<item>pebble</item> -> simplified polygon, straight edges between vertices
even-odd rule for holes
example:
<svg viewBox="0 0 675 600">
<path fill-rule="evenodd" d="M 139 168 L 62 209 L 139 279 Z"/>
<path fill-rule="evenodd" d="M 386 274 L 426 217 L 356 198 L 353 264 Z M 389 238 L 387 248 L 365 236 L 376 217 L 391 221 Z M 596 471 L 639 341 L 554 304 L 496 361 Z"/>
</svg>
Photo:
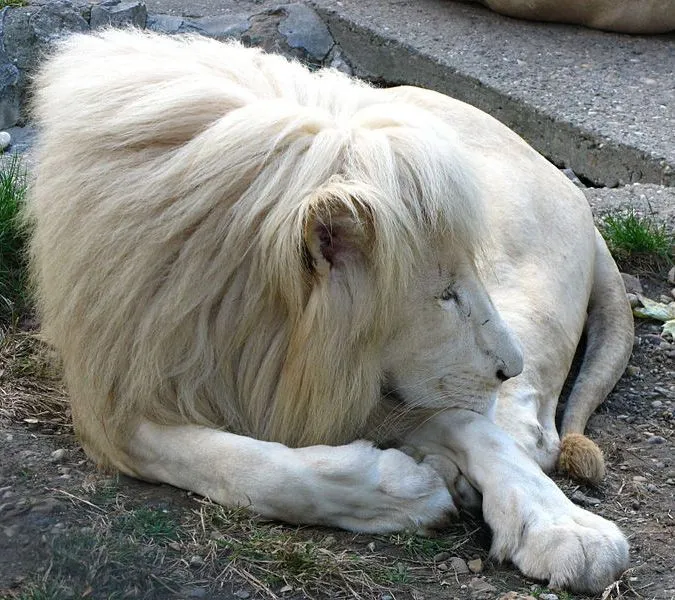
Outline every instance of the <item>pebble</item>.
<svg viewBox="0 0 675 600">
<path fill-rule="evenodd" d="M 46 515 L 56 511 L 62 507 L 61 503 L 56 500 L 52 498 L 47 498 L 37 502 L 30 510 L 31 513 L 41 514 Z"/>
<path fill-rule="evenodd" d="M 509 592 L 499 597 L 498 600 L 536 600 L 534 596 L 519 593 L 514 591 Z"/>
<path fill-rule="evenodd" d="M 646 477 L 637 475 L 635 476 L 633 476 L 632 481 L 636 483 L 641 483 L 646 481 L 647 480 Z"/>
<path fill-rule="evenodd" d="M 651 445 L 663 444 L 667 441 L 664 437 L 656 435 L 655 435 L 648 438 L 647 443 Z"/>
<path fill-rule="evenodd" d="M 52 452 L 50 456 L 52 461 L 55 462 L 62 462 L 66 459 L 67 453 L 66 449 L 61 448 Z"/>
<path fill-rule="evenodd" d="M 557 595 L 552 593 L 543 593 L 539 595 L 539 600 L 559 600 Z"/>
<path fill-rule="evenodd" d="M 0 151 L 4 151 L 5 150 L 10 146 L 11 142 L 11 136 L 8 132 L 4 131 L 0 131 Z"/>
<path fill-rule="evenodd" d="M 449 567 L 448 566 L 445 562 L 442 562 L 437 564 L 437 568 L 438 570 L 443 572 L 448 570 Z"/>
<path fill-rule="evenodd" d="M 247 591 L 242 589 L 235 592 L 234 591 L 234 596 L 243 600 L 244 600 L 250 597 L 250 592 Z"/>
<path fill-rule="evenodd" d="M 367 547 L 370 552 L 375 552 L 376 548 L 376 546 L 375 542 L 371 542 L 367 544 Z"/>
<path fill-rule="evenodd" d="M 380 600 L 394 600 L 393 596 L 392 596 L 389 594 L 382 594 L 384 595 L 380 596 Z"/>
<path fill-rule="evenodd" d="M 631 307 L 631 308 L 635 308 L 640 307 L 641 303 L 638 296 L 635 294 L 631 293 L 627 293 L 626 296 L 628 300 Z"/>
<path fill-rule="evenodd" d="M 451 557 L 449 560 L 450 565 L 454 571 L 458 575 L 463 575 L 469 573 L 469 568 L 466 563 L 462 558 L 458 557 Z"/>
<path fill-rule="evenodd" d="M 472 573 L 480 573 L 483 569 L 483 564 L 481 558 L 475 558 L 475 559 L 468 561 L 467 565 L 469 569 Z"/>
<path fill-rule="evenodd" d="M 443 551 L 434 555 L 433 560 L 435 562 L 440 562 L 447 561 L 451 556 L 449 552 Z"/>
<path fill-rule="evenodd" d="M 571 495 L 571 500 L 577 504 L 584 506 L 596 506 L 601 504 L 601 500 L 592 496 L 588 496 L 583 493 L 579 490 L 577 490 Z"/>
<path fill-rule="evenodd" d="M 669 283 L 674 284 L 675 284 L 675 266 L 670 269 L 670 270 L 667 277 Z"/>
<path fill-rule="evenodd" d="M 651 402 L 651 407 L 654 408 L 658 408 L 662 406 L 663 404 L 663 402 L 659 400 L 656 400 Z"/>
<path fill-rule="evenodd" d="M 625 273 L 621 273 L 625 288 L 627 293 L 638 294 L 643 294 L 643 288 L 639 279 L 635 276 Z"/>
<path fill-rule="evenodd" d="M 290 585 L 284 585 L 283 587 L 279 589 L 279 593 L 288 593 L 293 591 L 295 589 Z M 383 600 L 385 596 L 389 596 L 385 594 L 386 595 L 382 596 L 380 600 Z M 389 598 L 391 598 L 390 595 Z M 393 600 L 393 599 L 394 598 L 390 599 Z"/>
<path fill-rule="evenodd" d="M 626 368 L 626 374 L 630 376 L 635 376 L 640 374 L 640 369 L 638 366 L 632 365 L 628 365 Z"/>
<path fill-rule="evenodd" d="M 469 584 L 469 588 L 471 589 L 473 598 L 482 599 L 493 598 L 495 593 L 497 592 L 497 588 L 489 583 L 483 579 L 473 578 Z"/>
<path fill-rule="evenodd" d="M 204 558 L 198 555 L 194 555 L 190 558 L 189 563 L 190 567 L 196 568 L 200 567 L 204 565 Z"/>
<path fill-rule="evenodd" d="M 186 596 L 189 598 L 206 598 L 207 594 L 207 590 L 203 588 L 199 587 L 195 587 L 186 591 Z"/>
</svg>

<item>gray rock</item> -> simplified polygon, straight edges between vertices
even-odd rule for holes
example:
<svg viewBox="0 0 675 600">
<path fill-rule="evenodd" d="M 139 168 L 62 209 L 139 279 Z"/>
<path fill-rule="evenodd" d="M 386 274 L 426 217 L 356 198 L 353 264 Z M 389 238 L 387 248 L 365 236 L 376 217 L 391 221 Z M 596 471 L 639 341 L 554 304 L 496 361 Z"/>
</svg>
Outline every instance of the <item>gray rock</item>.
<svg viewBox="0 0 675 600">
<path fill-rule="evenodd" d="M 65 449 L 61 448 L 56 450 L 52 452 L 50 456 L 52 461 L 55 462 L 62 462 L 66 459 L 67 455 L 67 451 Z"/>
<path fill-rule="evenodd" d="M 278 30 L 285 38 L 290 47 L 303 50 L 313 59 L 318 62 L 323 62 L 334 45 L 334 41 L 326 25 L 315 11 L 305 4 L 295 3 L 280 6 L 286 15 L 279 25 Z"/>
<path fill-rule="evenodd" d="M 585 495 L 581 491 L 577 490 L 571 495 L 571 500 L 577 504 L 584 506 L 596 506 L 600 504 L 601 500 L 597 498 Z"/>
<path fill-rule="evenodd" d="M 6 128 L 11 126 L 18 122 L 20 115 L 20 89 L 19 85 L 20 73 L 16 66 L 9 62 L 2 52 L 0 55 L 0 128 Z"/>
<path fill-rule="evenodd" d="M 199 555 L 194 555 L 190 558 L 189 563 L 190 567 L 194 568 L 198 568 L 203 566 L 204 564 L 204 558 Z"/>
<path fill-rule="evenodd" d="M 142 29 L 146 27 L 147 15 L 147 10 L 144 2 L 138 1 L 107 0 L 97 5 L 92 6 L 90 17 L 90 27 L 94 29 L 111 26 L 115 27 L 132 26 Z"/>
<path fill-rule="evenodd" d="M 483 579 L 473 578 L 469 584 L 469 588 L 471 589 L 472 597 L 481 600 L 486 600 L 489 598 L 493 598 L 497 592 L 497 588 Z"/>
<path fill-rule="evenodd" d="M 652 436 L 647 439 L 647 443 L 651 445 L 659 445 L 664 443 L 667 441 L 664 437 L 656 435 Z"/>
<path fill-rule="evenodd" d="M 239 39 L 250 27 L 248 20 L 245 16 L 239 15 L 221 15 L 219 16 L 190 19 L 186 26 L 203 35 L 216 39 L 222 40 L 232 38 Z"/>
<path fill-rule="evenodd" d="M 558 596 L 556 594 L 550 593 L 544 593 L 539 595 L 539 600 L 559 600 Z"/>
<path fill-rule="evenodd" d="M 468 574 L 470 572 L 467 564 L 462 558 L 458 557 L 452 557 L 448 560 L 450 567 L 454 570 L 455 574 L 460 575 Z"/>
<path fill-rule="evenodd" d="M 11 142 L 11 136 L 8 132 L 4 131 L 0 131 L 0 152 L 2 152 L 10 146 Z"/>
<path fill-rule="evenodd" d="M 636 294 L 643 294 L 643 289 L 640 280 L 635 276 L 625 273 L 621 273 L 625 288 L 627 293 Z"/>
<path fill-rule="evenodd" d="M 45 51 L 58 39 L 73 32 L 85 32 L 89 30 L 89 26 L 84 16 L 85 10 L 81 5 L 65 0 L 56 0 L 43 5 L 31 5 L 24 7 L 2 10 L 2 28 L 0 35 L 4 53 L 0 58 L 0 105 L 0 127 L 8 127 L 16 124 L 21 119 L 18 109 L 23 103 L 29 75 Z"/>
<path fill-rule="evenodd" d="M 154 15 L 150 14 L 147 18 L 146 23 L 146 29 L 160 33 L 171 34 L 181 33 L 186 31 L 186 20 L 185 18 L 173 15 L 166 15 L 162 14 Z"/>
</svg>

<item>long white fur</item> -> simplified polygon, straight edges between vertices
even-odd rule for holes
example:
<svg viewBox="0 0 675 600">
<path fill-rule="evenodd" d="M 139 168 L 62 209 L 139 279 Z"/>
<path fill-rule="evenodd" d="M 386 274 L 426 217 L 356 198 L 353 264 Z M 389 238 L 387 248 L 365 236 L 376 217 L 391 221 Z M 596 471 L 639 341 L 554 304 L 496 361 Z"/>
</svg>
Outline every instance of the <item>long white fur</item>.
<svg viewBox="0 0 675 600">
<path fill-rule="evenodd" d="M 134 475 L 191 489 L 228 505 L 246 505 L 268 517 L 369 531 L 431 526 L 455 509 L 447 488 L 472 492 L 464 480 L 484 494 L 484 512 L 500 543 L 495 556 L 515 560 L 525 573 L 567 586 L 598 591 L 625 566 L 628 545 L 616 527 L 573 506 L 540 471 L 554 464 L 560 447 L 552 413 L 584 324 L 598 261 L 608 274 L 601 285 L 612 289 L 618 276 L 598 248 L 590 215 L 579 193 L 517 136 L 478 110 L 415 87 L 380 91 L 331 71 L 311 73 L 298 64 L 254 50 L 193 37 L 173 39 L 134 32 L 110 32 L 73 37 L 62 44 L 36 77 L 35 116 L 40 129 L 39 170 L 26 215 L 33 227 L 32 265 L 45 335 L 61 354 L 78 434 L 91 457 Z M 521 533 L 530 516 L 554 510 L 560 518 L 539 520 L 538 540 L 554 539 L 563 522 L 579 546 L 561 554 L 551 542 L 541 562 L 542 545 Z M 579 411 L 616 380 L 626 359 L 626 334 L 607 363 L 607 373 L 588 367 L 595 392 Z M 378 450 L 358 438 L 403 440 L 411 428 L 428 421 L 405 442 L 430 457 L 419 464 L 398 450 Z M 492 412 L 518 445 L 485 419 L 472 427 L 464 411 Z M 532 501 L 510 513 L 501 496 L 504 486 Z M 617 313 L 616 326 L 628 331 L 630 316 L 617 304 L 593 309 Z M 403 396 L 404 407 L 381 395 L 382 385 Z M 559 254 L 574 237 L 575 257 Z M 509 329 L 519 334 L 525 350 L 524 358 Z M 496 311 L 483 281 L 509 326 Z"/>
</svg>

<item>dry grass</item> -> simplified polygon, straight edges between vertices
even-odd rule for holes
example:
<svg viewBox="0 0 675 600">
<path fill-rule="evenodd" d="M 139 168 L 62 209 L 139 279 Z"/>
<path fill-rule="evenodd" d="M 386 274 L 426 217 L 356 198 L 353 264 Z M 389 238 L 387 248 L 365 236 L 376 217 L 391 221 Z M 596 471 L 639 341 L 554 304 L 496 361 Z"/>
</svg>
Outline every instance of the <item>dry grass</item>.
<svg viewBox="0 0 675 600">
<path fill-rule="evenodd" d="M 71 424 L 70 412 L 65 392 L 60 380 L 59 368 L 52 352 L 34 333 L 13 331 L 5 332 L 0 331 L 0 421 L 21 422 L 31 425 L 70 428 Z"/>
<path fill-rule="evenodd" d="M 231 598 L 233 590 L 246 589 L 251 596 L 279 600 L 286 598 L 377 599 L 388 596 L 394 599 L 416 597 L 410 593 L 421 585 L 445 585 L 443 578 L 452 576 L 437 569 L 433 556 L 440 551 L 466 550 L 467 536 L 465 522 L 436 539 L 423 538 L 410 534 L 379 538 L 308 527 L 295 527 L 263 521 L 243 509 L 229 510 L 200 498 L 187 499 L 191 509 L 130 497 L 117 480 L 97 478 L 89 481 L 80 494 L 56 489 L 50 491 L 77 508 L 78 521 L 53 540 L 51 565 L 22 588 L 20 599 L 89 597 L 94 598 L 147 598 L 188 597 L 199 588 L 206 598 Z"/>
</svg>

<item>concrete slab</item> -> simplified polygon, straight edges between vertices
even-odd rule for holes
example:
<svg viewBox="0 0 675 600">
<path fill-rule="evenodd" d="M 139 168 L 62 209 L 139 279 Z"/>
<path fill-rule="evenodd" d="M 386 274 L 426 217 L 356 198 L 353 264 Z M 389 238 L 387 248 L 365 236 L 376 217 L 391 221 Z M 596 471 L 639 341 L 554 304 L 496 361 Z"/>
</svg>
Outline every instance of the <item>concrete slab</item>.
<svg viewBox="0 0 675 600">
<path fill-rule="evenodd" d="M 575 26 L 525 22 L 498 15 L 478 5 L 445 0 L 309 0 L 328 23 L 332 33 L 360 75 L 388 83 L 408 83 L 436 89 L 478 106 L 506 123 L 559 166 L 565 166 L 598 185 L 615 186 L 637 181 L 675 186 L 675 35 L 633 36 L 601 32 Z M 147 0 L 148 12 L 192 16 L 255 13 L 282 3 L 272 0 Z"/>
<path fill-rule="evenodd" d="M 392 82 L 411 83 L 439 90 L 480 107 L 512 127 L 541 152 L 561 166 L 566 166 L 598 184 L 612 186 L 637 181 L 675 185 L 675 35 L 633 36 L 606 33 L 574 26 L 524 22 L 497 15 L 482 7 L 443 0 L 417 0 L 413 2 L 390 0 L 311 0 L 327 20 L 332 33 L 360 74 Z"/>
</svg>

